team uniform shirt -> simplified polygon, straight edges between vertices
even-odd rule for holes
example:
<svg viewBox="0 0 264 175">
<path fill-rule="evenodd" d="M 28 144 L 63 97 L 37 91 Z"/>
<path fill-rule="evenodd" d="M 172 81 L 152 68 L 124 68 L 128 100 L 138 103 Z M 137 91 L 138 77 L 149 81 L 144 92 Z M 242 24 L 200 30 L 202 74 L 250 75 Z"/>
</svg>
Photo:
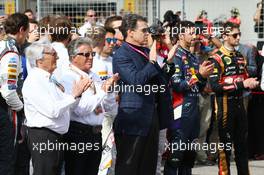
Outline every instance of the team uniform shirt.
<svg viewBox="0 0 264 175">
<path fill-rule="evenodd" d="M 243 85 L 243 81 L 248 77 L 248 74 L 246 68 L 246 61 L 242 54 L 237 51 L 232 51 L 234 52 L 228 51 L 223 45 L 213 56 L 213 57 L 209 59 L 215 64 L 215 67 L 212 75 L 210 75 L 210 84 L 213 90 L 216 94 L 216 96 L 221 96 L 225 93 L 226 93 L 230 96 L 239 96 L 242 94 L 245 89 Z"/>
<path fill-rule="evenodd" d="M 5 100 L 8 106 L 13 110 L 18 111 L 22 109 L 23 108 L 23 104 L 19 97 L 17 93 L 17 83 L 19 74 L 22 72 L 21 63 L 21 57 L 20 59 L 18 48 L 15 40 L 11 38 L 6 39 L 8 40 L 4 40 L 0 41 L 0 54 L 1 52 L 0 61 L 0 89 L 1 95 Z"/>
<path fill-rule="evenodd" d="M 62 92 L 62 91 L 55 83 L 51 81 L 50 76 L 52 76 L 48 72 L 38 68 L 33 68 L 24 83 L 22 90 L 24 101 L 25 106 L 24 109 L 26 117 L 26 124 L 28 127 L 47 128 L 57 133 L 62 134 L 66 133 L 68 131 L 70 118 L 69 109 L 76 101 L 72 95 L 68 95 Z"/>
<path fill-rule="evenodd" d="M 109 78 L 113 75 L 112 66 L 112 57 L 110 56 L 106 58 L 102 58 L 97 52 L 96 55 L 94 57 L 93 61 L 92 72 L 96 73 L 100 78 L 103 81 Z"/>
<path fill-rule="evenodd" d="M 174 61 L 176 70 L 175 71 L 174 75 L 172 77 L 173 101 L 174 113 L 174 119 L 177 119 L 181 117 L 183 112 L 186 114 L 186 109 L 189 109 L 190 104 L 191 105 L 197 105 L 198 99 L 198 97 L 201 91 L 202 91 L 206 84 L 206 79 L 205 79 L 200 75 L 199 70 L 199 59 L 192 54 L 188 51 L 181 47 L 177 49 L 176 54 Z"/>
</svg>

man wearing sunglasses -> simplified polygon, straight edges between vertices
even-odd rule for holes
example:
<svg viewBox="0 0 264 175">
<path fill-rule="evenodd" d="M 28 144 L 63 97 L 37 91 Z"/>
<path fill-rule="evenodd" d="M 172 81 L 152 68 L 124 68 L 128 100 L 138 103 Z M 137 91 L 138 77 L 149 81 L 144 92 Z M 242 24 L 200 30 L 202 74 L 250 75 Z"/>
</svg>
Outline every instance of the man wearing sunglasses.
<svg viewBox="0 0 264 175">
<path fill-rule="evenodd" d="M 148 26 L 146 18 L 136 14 L 129 14 L 123 17 L 121 28 L 120 28 L 125 40 L 121 46 L 116 52 L 113 57 L 113 71 L 119 73 L 120 77 L 120 100 L 117 115 L 114 122 L 114 127 L 117 154 L 115 170 L 115 175 L 121 175 L 125 174 L 130 175 L 141 175 L 145 174 L 152 175 L 156 174 L 157 159 L 158 151 L 159 130 L 166 128 L 173 116 L 172 105 L 167 82 L 170 77 L 168 74 L 172 75 L 175 70 L 174 64 L 166 64 L 163 68 L 167 67 L 167 71 L 161 69 L 157 62 L 156 40 L 150 50 L 146 47 L 148 40 Z M 164 91 L 160 89 L 154 90 L 153 88 L 147 95 L 145 90 L 141 91 L 133 90 L 129 89 L 133 89 L 149 87 L 151 88 L 156 86 L 154 85 L 160 85 L 157 87 L 164 87 Z"/>
<path fill-rule="evenodd" d="M 97 28 L 96 26 L 96 32 L 92 33 L 86 36 L 93 40 L 93 49 L 96 53 L 94 57 L 92 71 L 96 73 L 101 79 L 101 80 L 105 80 L 111 76 L 113 75 L 112 70 L 112 57 L 113 49 L 116 44 L 117 40 L 114 36 L 115 34 L 115 30 L 111 28 L 98 26 Z"/>
<path fill-rule="evenodd" d="M 65 171 L 66 175 L 85 175 L 88 171 L 90 175 L 97 175 L 102 151 L 102 137 L 101 133 L 102 123 L 106 113 L 113 113 L 117 110 L 108 106 L 116 102 L 109 100 L 109 89 L 117 79 L 118 75 L 114 75 L 103 83 L 95 73 L 90 70 L 93 65 L 93 58 L 95 54 L 92 49 L 91 40 L 84 38 L 80 38 L 75 40 L 74 40 L 69 44 L 68 49 L 71 64 L 65 72 L 59 82 L 65 87 L 65 91 L 67 94 L 71 94 L 72 88 L 76 81 L 82 79 L 82 77 L 86 77 L 90 79 L 90 88 L 83 93 L 81 99 L 71 111 L 70 116 L 71 120 L 69 130 L 65 137 L 67 144 L 75 143 L 76 145 L 85 144 L 87 149 L 71 150 L 66 151 L 65 156 Z M 89 148 L 86 146 L 90 144 Z"/>
<path fill-rule="evenodd" d="M 120 47 L 122 43 L 124 38 L 123 37 L 122 33 L 121 33 L 120 29 L 119 29 L 122 23 L 122 17 L 120 16 L 110 16 L 110 17 L 106 19 L 105 23 L 105 27 L 109 27 L 114 29 L 115 31 L 115 38 L 117 38 L 117 41 L 116 46 L 114 50 L 116 50 Z"/>
<path fill-rule="evenodd" d="M 249 175 L 247 137 L 248 133 L 247 124 L 247 118 L 245 114 L 245 109 L 243 103 L 243 91 L 247 89 L 253 89 L 260 83 L 254 78 L 248 78 L 248 74 L 246 68 L 246 62 L 241 53 L 240 53 L 234 49 L 239 43 L 241 35 L 239 28 L 239 26 L 228 21 L 224 26 L 223 41 L 223 46 L 214 54 L 210 60 L 214 63 L 215 67 L 213 73 L 209 79 L 212 90 L 215 92 L 216 96 L 215 101 L 216 117 L 218 121 L 220 143 L 225 145 L 223 149 L 219 149 L 219 174 L 230 174 L 230 160 L 232 145 L 234 143 L 235 154 L 235 158 L 238 174 Z"/>
</svg>

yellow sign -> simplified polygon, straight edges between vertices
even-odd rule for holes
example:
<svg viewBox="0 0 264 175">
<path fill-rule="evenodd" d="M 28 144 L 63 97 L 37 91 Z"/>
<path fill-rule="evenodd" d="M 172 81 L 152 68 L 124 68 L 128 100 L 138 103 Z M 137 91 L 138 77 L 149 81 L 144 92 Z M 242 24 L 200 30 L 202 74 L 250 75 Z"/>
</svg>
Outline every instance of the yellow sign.
<svg viewBox="0 0 264 175">
<path fill-rule="evenodd" d="M 124 6 L 124 10 L 132 13 L 135 13 L 135 0 L 125 0 Z"/>
<path fill-rule="evenodd" d="M 15 1 L 8 1 L 10 2 L 5 2 L 5 13 L 6 15 L 10 15 L 14 13 L 15 13 Z"/>
</svg>

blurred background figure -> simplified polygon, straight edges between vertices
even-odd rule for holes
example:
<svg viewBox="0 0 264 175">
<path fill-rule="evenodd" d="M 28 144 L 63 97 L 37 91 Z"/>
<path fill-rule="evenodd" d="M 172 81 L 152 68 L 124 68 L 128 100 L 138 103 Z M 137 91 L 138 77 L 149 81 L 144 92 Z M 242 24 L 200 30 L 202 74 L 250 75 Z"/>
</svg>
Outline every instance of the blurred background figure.
<svg viewBox="0 0 264 175">
<path fill-rule="evenodd" d="M 231 10 L 231 16 L 228 20 L 228 21 L 236 24 L 239 25 L 241 24 L 240 13 L 238 9 L 238 8 L 233 7 Z"/>
<path fill-rule="evenodd" d="M 32 10 L 30 9 L 26 9 L 24 12 L 25 15 L 30 19 L 35 19 L 35 16 Z"/>
<path fill-rule="evenodd" d="M 5 35 L 4 27 L 4 23 L 6 20 L 7 16 L 5 15 L 1 15 L 0 18 L 0 41 L 4 39 Z"/>
<path fill-rule="evenodd" d="M 91 9 L 89 9 L 86 13 L 85 19 L 84 17 L 85 22 L 79 29 L 79 33 L 81 36 L 85 36 L 85 34 L 87 31 L 88 30 L 93 26 L 95 25 L 99 25 L 104 26 L 100 23 L 97 23 L 97 15 L 95 11 Z"/>
<path fill-rule="evenodd" d="M 104 26 L 108 28 L 113 28 L 115 31 L 115 37 L 117 40 L 114 51 L 119 47 L 120 47 L 122 43 L 124 38 L 123 37 L 122 33 L 121 33 L 120 29 L 119 29 L 122 23 L 122 16 L 110 16 L 112 17 L 107 18 L 105 22 Z"/>
<path fill-rule="evenodd" d="M 209 28 L 213 27 L 212 26 L 212 22 L 208 19 L 208 13 L 204 10 L 202 10 L 197 17 L 195 21 L 200 21 L 206 26 Z"/>
<path fill-rule="evenodd" d="M 257 4 L 257 9 L 253 19 L 255 23 L 254 29 L 257 34 L 259 39 L 263 39 L 264 38 L 263 31 L 263 0 Z M 259 41 L 258 40 L 257 45 L 258 50 L 262 50 L 263 42 L 264 41 Z"/>
</svg>

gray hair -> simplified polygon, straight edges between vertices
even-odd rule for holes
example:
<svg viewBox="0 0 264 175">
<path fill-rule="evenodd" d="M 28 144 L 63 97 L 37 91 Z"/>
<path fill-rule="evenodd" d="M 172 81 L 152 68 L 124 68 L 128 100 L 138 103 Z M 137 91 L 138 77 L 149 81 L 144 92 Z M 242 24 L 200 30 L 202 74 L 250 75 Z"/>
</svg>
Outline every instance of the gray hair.
<svg viewBox="0 0 264 175">
<path fill-rule="evenodd" d="M 72 60 L 72 58 L 80 51 L 78 50 L 81 45 L 87 45 L 91 47 L 92 49 L 92 40 L 88 38 L 78 38 L 74 40 L 73 40 L 69 43 L 68 48 L 69 58 L 71 62 Z"/>
<path fill-rule="evenodd" d="M 43 59 L 43 55 L 44 49 L 49 52 L 50 50 L 51 52 L 53 48 L 50 42 L 47 38 L 45 38 L 38 41 L 34 42 L 29 46 L 26 48 L 25 53 L 26 58 L 28 63 L 29 63 L 30 67 L 32 68 L 36 67 L 36 61 L 40 59 Z"/>
</svg>

